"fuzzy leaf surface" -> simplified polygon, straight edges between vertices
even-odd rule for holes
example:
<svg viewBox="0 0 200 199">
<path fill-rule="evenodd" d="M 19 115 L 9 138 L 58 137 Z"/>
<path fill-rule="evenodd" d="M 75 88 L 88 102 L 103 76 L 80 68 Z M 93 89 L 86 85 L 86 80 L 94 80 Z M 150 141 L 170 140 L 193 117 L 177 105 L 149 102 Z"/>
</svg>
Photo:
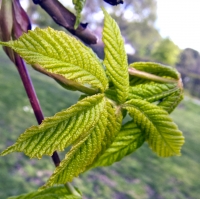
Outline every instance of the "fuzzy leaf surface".
<svg viewBox="0 0 200 199">
<path fill-rule="evenodd" d="M 145 135 L 145 137 L 151 149 L 158 155 L 162 157 L 167 157 L 175 155 L 180 155 L 180 151 L 182 146 L 184 142 L 184 138 L 181 131 L 180 131 L 176 125 L 169 116 L 167 112 L 161 108 L 155 105 L 140 99 L 133 99 L 125 103 L 124 107 L 129 113 L 133 120 Z"/>
<path fill-rule="evenodd" d="M 80 173 L 84 172 L 87 168 L 93 161 L 96 156 L 101 150 L 101 144 L 105 134 L 105 130 L 107 125 L 107 113 L 106 106 L 103 112 L 103 113 L 94 127 L 88 136 L 84 138 L 80 138 L 72 147 L 70 151 L 66 154 L 65 158 L 55 170 L 54 172 L 47 182 L 41 189 L 42 189 L 46 188 L 55 184 L 64 184 L 64 183 L 72 181 L 73 178 L 78 176 Z"/>
<path fill-rule="evenodd" d="M 129 89 L 129 95 L 128 99 L 141 99 L 145 100 L 149 102 L 154 102 L 166 97 L 177 91 L 179 89 L 176 84 L 163 84 L 152 82 L 148 82 L 150 83 L 143 84 L 139 84 L 135 86 L 130 86 Z"/>
<path fill-rule="evenodd" d="M 169 96 L 176 92 L 177 92 L 181 89 L 176 85 L 178 84 L 164 84 L 152 82 L 147 82 L 149 83 L 137 84 L 134 86 L 130 86 L 129 89 L 129 93 L 128 100 L 135 99 L 141 99 L 150 102 L 156 102 L 156 101 L 164 99 Z M 115 102 L 116 98 L 116 91 L 114 88 L 110 88 L 105 91 L 106 96 L 110 99 L 114 100 Z M 170 108 L 168 103 L 168 109 Z M 174 106 L 173 104 L 170 105 Z M 163 106 L 164 108 L 164 103 Z M 178 102 L 177 103 L 178 105 Z"/>
<path fill-rule="evenodd" d="M 101 159 L 101 157 L 110 146 L 113 142 L 115 139 L 115 138 L 119 132 L 121 128 L 123 118 L 122 113 L 120 110 L 117 110 L 117 107 L 112 107 L 112 106 L 108 101 L 107 104 L 107 110 L 108 114 L 107 121 L 107 125 L 106 127 L 104 139 L 102 141 L 101 146 L 101 150 L 96 157 L 91 166 L 90 164 L 90 168 L 94 167 L 98 165 L 99 159 Z"/>
<path fill-rule="evenodd" d="M 32 64 L 38 64 L 45 70 L 50 73 L 61 75 L 67 79 L 83 84 L 88 84 L 103 91 L 106 89 L 108 84 L 106 75 L 102 65 L 100 61 L 93 52 L 92 50 L 87 47 L 79 41 L 73 37 L 68 35 L 62 31 L 58 31 L 54 30 L 50 28 L 45 29 L 41 29 L 37 28 L 33 31 L 29 31 L 28 34 L 23 34 L 19 39 L 15 41 L 5 42 L 0 42 L 0 44 L 10 47 L 18 53 L 27 63 Z"/>
<path fill-rule="evenodd" d="M 42 191 L 36 191 L 25 194 L 24 194 L 17 196 L 10 197 L 7 199 L 81 199 L 81 197 L 76 196 L 69 193 L 67 189 L 63 186 L 59 186 L 57 187 L 53 187 L 46 189 Z"/>
<path fill-rule="evenodd" d="M 132 153 L 143 144 L 145 140 L 145 136 L 133 121 L 131 121 L 122 126 L 122 128 L 115 138 L 111 145 L 107 148 L 107 149 L 92 166 L 94 167 L 101 166 L 108 166 L 114 163 L 115 162 L 119 161 L 124 157 Z"/>
<path fill-rule="evenodd" d="M 87 136 L 97 123 L 104 113 L 104 111 L 106 104 L 103 93 L 89 97 L 87 97 L 80 101 L 76 104 L 65 110 L 56 114 L 55 116 L 44 119 L 41 125 L 37 126 L 33 126 L 27 129 L 24 133 L 20 135 L 15 144 L 9 147 L 0 154 L 5 155 L 12 152 L 23 152 L 30 157 L 35 157 L 40 158 L 44 155 L 52 155 L 55 150 L 62 151 L 68 146 L 74 143 L 79 137 L 83 138 Z"/>
<path fill-rule="evenodd" d="M 157 105 L 162 108 L 168 112 L 169 113 L 171 113 L 178 105 L 183 98 L 183 93 L 181 89 L 178 90 L 165 98 Z"/>
<path fill-rule="evenodd" d="M 81 18 L 81 12 L 83 8 L 86 1 L 87 0 L 73 0 L 73 3 L 75 7 L 76 13 L 76 21 L 74 26 L 75 30 L 78 26 L 80 22 Z"/>
<path fill-rule="evenodd" d="M 104 63 L 106 67 L 108 75 L 113 83 L 117 93 L 117 97 L 119 102 L 123 102 L 127 99 L 128 95 L 129 78 L 128 69 L 127 57 L 126 52 L 124 46 L 124 42 L 122 37 L 118 26 L 116 23 L 109 15 L 105 10 L 103 10 L 104 14 L 104 23 L 103 34 L 103 38 L 102 38 L 105 45 L 104 51 L 105 55 Z"/>
</svg>

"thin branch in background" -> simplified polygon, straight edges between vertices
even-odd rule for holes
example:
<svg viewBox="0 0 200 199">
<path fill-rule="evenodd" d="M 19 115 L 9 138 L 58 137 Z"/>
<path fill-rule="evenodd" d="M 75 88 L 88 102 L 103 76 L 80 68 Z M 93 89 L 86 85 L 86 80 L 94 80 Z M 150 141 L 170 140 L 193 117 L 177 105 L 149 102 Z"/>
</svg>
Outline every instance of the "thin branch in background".
<svg viewBox="0 0 200 199">
<path fill-rule="evenodd" d="M 76 20 L 76 16 L 62 5 L 58 0 L 33 0 L 33 3 L 38 4 L 42 7 L 57 24 L 65 28 L 72 34 L 76 36 L 80 39 L 87 44 L 96 44 L 97 42 L 97 37 L 87 28 L 87 24 L 80 24 L 77 29 L 74 29 L 74 25 Z"/>
<path fill-rule="evenodd" d="M 30 102 L 36 118 L 39 125 L 40 124 L 41 124 L 44 119 L 44 118 L 41 107 L 38 100 L 35 90 L 33 85 L 29 74 L 25 64 L 23 60 L 19 55 L 15 53 L 15 60 L 16 66 L 17 68 L 22 81 L 26 92 Z M 60 164 L 60 159 L 56 151 L 55 151 L 52 156 L 52 159 L 56 167 Z"/>
</svg>

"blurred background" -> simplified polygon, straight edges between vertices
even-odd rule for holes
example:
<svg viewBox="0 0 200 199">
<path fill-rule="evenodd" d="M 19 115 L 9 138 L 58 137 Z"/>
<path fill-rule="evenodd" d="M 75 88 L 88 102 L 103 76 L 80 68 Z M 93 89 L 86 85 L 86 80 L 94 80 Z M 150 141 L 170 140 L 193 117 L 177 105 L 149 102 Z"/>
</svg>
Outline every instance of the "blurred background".
<svg viewBox="0 0 200 199">
<path fill-rule="evenodd" d="M 183 147 L 181 157 L 173 157 L 165 159 L 159 158 L 150 150 L 146 144 L 144 145 L 131 155 L 126 157 L 120 162 L 116 163 L 109 167 L 98 168 L 85 173 L 76 178 L 73 183 L 82 191 L 85 199 L 198 199 L 200 195 L 200 149 L 199 145 L 200 141 L 200 132 L 199 128 L 200 114 L 200 56 L 198 51 L 200 51 L 200 30 L 199 26 L 200 12 L 200 2 L 195 0 L 125 0 L 123 5 L 113 7 L 99 0 L 88 0 L 82 14 L 82 22 L 87 22 L 89 27 L 99 38 L 98 44 L 91 47 L 103 59 L 103 45 L 101 39 L 102 24 L 103 17 L 100 6 L 104 6 L 118 23 L 125 41 L 126 50 L 128 54 L 128 59 L 130 63 L 137 61 L 154 61 L 176 67 L 181 73 L 185 89 L 185 97 L 177 109 L 172 113 L 172 117 L 184 134 L 186 141 Z M 0 50 L 0 151 L 13 144 L 19 135 L 27 128 L 37 123 L 18 74 L 14 66 L 5 55 L 2 49 Z M 54 167 L 49 157 L 45 157 L 40 160 L 34 159 L 30 159 L 21 153 L 15 153 L 0 158 L 0 198 L 3 199 L 9 196 L 16 195 L 35 190 L 44 183 L 53 171 Z M 44 113 L 45 117 L 52 116 L 57 112 L 70 106 L 78 100 L 80 93 L 67 91 L 62 88 L 49 78 L 35 71 L 29 67 L 29 70 Z M 33 4 L 31 0 L 21 0 L 22 4 L 27 11 L 33 24 L 33 28 L 37 26 L 44 27 L 50 26 L 56 29 L 65 30 L 56 25 L 51 19 L 40 7 Z M 71 1 L 62 1 L 70 10 L 74 12 Z M 61 153 L 62 158 L 65 153 Z"/>
</svg>

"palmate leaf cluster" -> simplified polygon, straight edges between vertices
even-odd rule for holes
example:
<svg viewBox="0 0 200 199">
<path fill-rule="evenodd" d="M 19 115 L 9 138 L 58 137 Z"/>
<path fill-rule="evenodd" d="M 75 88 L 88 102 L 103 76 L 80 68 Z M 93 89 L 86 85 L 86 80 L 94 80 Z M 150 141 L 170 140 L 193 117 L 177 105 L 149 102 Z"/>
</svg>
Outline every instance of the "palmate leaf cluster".
<svg viewBox="0 0 200 199">
<path fill-rule="evenodd" d="M 44 119 L 41 125 L 28 128 L 24 133 L 20 135 L 15 143 L 0 154 L 4 155 L 14 152 L 24 152 L 27 156 L 40 158 L 44 155 L 52 155 L 55 150 L 62 151 L 69 146 L 71 148 L 42 189 L 47 188 L 56 184 L 63 184 L 70 181 L 81 173 L 89 169 L 100 166 L 108 166 L 128 155 L 147 142 L 149 146 L 158 156 L 165 157 L 180 155 L 181 146 L 184 144 L 184 138 L 181 132 L 172 120 L 169 115 L 182 99 L 183 95 L 181 80 L 178 72 L 174 68 L 154 63 L 143 62 L 135 63 L 128 65 L 123 39 L 116 23 L 104 9 L 105 21 L 104 19 L 103 40 L 105 47 L 105 59 L 102 61 L 87 47 L 76 39 L 60 31 L 56 31 L 50 28 L 42 30 L 38 28 L 22 36 L 17 41 L 4 42 L 0 42 L 1 44 L 12 48 L 22 57 L 37 70 L 52 77 L 63 86 L 68 89 L 81 91 L 85 93 L 76 104 L 67 109 L 56 114 L 55 116 Z M 127 114 L 133 119 L 123 125 L 122 121 Z M 134 71 L 133 75 L 130 71 Z"/>
</svg>

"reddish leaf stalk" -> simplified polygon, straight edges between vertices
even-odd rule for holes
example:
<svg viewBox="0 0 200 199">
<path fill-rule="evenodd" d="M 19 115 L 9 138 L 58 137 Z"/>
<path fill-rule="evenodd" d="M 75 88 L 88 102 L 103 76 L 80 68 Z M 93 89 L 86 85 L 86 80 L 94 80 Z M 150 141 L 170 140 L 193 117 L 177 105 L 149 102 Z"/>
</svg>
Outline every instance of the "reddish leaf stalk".
<svg viewBox="0 0 200 199">
<path fill-rule="evenodd" d="M 15 63 L 22 81 L 26 92 L 30 102 L 36 118 L 39 125 L 40 124 L 41 124 L 44 119 L 44 118 L 41 107 L 39 102 L 33 85 L 29 74 L 25 64 L 23 60 L 20 56 L 15 53 Z M 51 156 L 54 163 L 56 167 L 60 164 L 60 159 L 56 151 L 55 151 L 52 156 Z"/>
</svg>

